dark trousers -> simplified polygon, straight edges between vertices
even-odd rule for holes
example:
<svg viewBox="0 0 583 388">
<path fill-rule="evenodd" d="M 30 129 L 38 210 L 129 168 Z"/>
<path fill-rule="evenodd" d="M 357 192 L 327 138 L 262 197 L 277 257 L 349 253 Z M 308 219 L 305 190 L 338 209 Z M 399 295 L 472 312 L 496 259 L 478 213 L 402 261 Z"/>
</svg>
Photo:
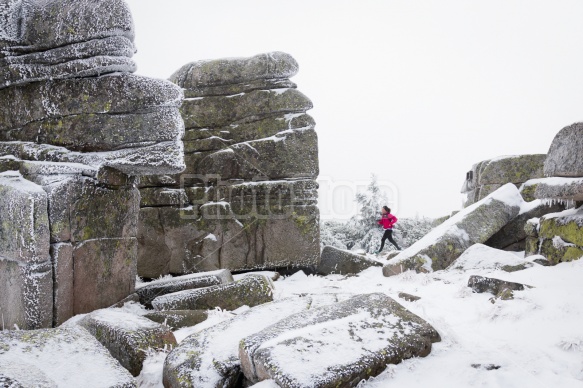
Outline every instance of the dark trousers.
<svg viewBox="0 0 583 388">
<path fill-rule="evenodd" d="M 385 242 L 387 239 L 398 249 L 396 250 L 400 250 L 400 248 L 393 238 L 392 236 L 393 230 L 391 229 L 385 229 L 384 233 L 381 240 L 381 246 L 379 250 L 381 252 L 384 247 Z"/>
</svg>

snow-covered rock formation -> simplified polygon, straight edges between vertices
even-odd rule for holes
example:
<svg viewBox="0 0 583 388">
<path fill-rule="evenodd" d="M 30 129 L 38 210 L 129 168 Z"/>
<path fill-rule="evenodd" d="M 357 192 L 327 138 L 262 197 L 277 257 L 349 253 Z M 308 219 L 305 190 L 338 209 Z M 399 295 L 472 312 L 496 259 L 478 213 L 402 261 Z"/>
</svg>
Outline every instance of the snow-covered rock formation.
<svg viewBox="0 0 583 388">
<path fill-rule="evenodd" d="M 109 306 L 133 292 L 136 272 L 139 196 L 134 175 L 177 173 L 184 169 L 183 144 L 184 125 L 178 109 L 183 98 L 182 90 L 169 82 L 132 75 L 135 65 L 131 58 L 135 50 L 133 23 L 129 9 L 123 0 L 90 1 L 86 0 L 10 0 L 2 2 L 0 9 L 0 141 L 0 206 L 2 213 L 0 228 L 0 309 L 5 327 L 31 329 L 58 325 L 73 315 Z"/>
<path fill-rule="evenodd" d="M 484 243 L 519 214 L 524 202 L 517 188 L 513 184 L 508 183 L 480 201 L 464 209 L 437 227 L 417 242 L 390 260 L 383 268 L 383 275 L 388 276 L 393 276 L 408 270 L 414 270 L 418 272 L 430 272 L 447 268 L 452 262 L 462 255 L 465 250 L 477 243 Z"/>
<path fill-rule="evenodd" d="M 583 212 L 580 208 L 583 203 L 583 165 L 581 161 L 583 153 L 583 123 L 575 123 L 559 131 L 551 144 L 544 167 L 545 178 L 537 180 L 534 192 L 534 196 L 548 203 L 561 203 L 569 209 L 563 211 L 557 210 L 533 220 L 534 226 L 528 229 L 530 236 L 526 254 L 530 255 L 541 254 L 554 264 L 561 262 L 575 260 L 583 256 Z"/>
<path fill-rule="evenodd" d="M 474 164 L 471 170 L 467 172 L 461 191 L 466 197 L 462 206 L 467 207 L 484 198 L 499 188 L 508 183 L 513 183 L 518 187 L 529 180 L 543 177 L 543 166 L 547 155 L 541 154 L 527 155 L 505 156 L 487 160 Z"/>
<path fill-rule="evenodd" d="M 154 278 L 167 273 L 177 274 L 226 268 L 236 270 L 315 265 L 319 257 L 319 235 L 317 199 L 318 151 L 314 120 L 305 112 L 312 108 L 312 102 L 288 79 L 298 72 L 298 63 L 289 55 L 279 51 L 250 57 L 199 61 L 182 66 L 170 79 L 184 89 L 186 99 L 181 109 L 186 129 L 184 140 L 186 170 L 181 175 L 157 175 L 142 180 L 140 190 L 142 197 L 139 228 L 138 272 L 141 277 Z"/>
</svg>

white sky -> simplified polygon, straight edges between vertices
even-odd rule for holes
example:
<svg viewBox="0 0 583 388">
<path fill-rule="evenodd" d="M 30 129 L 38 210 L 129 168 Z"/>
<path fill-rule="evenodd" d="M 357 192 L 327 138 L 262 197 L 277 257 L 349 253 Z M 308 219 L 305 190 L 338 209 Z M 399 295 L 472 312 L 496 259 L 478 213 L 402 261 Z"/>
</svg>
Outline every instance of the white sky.
<svg viewBox="0 0 583 388">
<path fill-rule="evenodd" d="M 398 216 L 424 215 L 437 218 L 461 207 L 461 196 L 459 192 L 466 173 L 475 162 L 502 155 L 546 153 L 555 134 L 563 127 L 583 119 L 583 1 L 577 0 L 398 0 L 205 0 L 127 0 L 135 18 L 138 74 L 166 79 L 185 63 L 202 59 L 253 55 L 276 50 L 291 53 L 300 64 L 300 73 L 293 79 L 301 91 L 313 100 L 315 108 L 309 113 L 316 119 L 319 144 L 322 218 L 347 218 L 356 211 L 352 202 L 356 188 L 367 184 L 372 173 L 376 174 L 393 201 L 389 205 Z"/>
</svg>

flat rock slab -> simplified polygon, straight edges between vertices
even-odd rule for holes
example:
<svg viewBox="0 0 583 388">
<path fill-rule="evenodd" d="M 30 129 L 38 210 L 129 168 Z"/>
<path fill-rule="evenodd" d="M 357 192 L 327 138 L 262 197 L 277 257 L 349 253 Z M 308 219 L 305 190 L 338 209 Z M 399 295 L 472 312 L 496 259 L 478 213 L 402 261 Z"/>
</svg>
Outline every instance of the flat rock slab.
<svg viewBox="0 0 583 388">
<path fill-rule="evenodd" d="M 100 342 L 106 347 L 114 358 L 134 376 L 138 376 L 141 372 L 147 349 L 158 350 L 164 350 L 177 345 L 176 339 L 168 327 L 143 317 L 113 309 L 96 310 L 79 321 L 79 325 L 85 328 Z"/>
<path fill-rule="evenodd" d="M 543 166 L 546 158 L 546 154 L 533 154 L 531 155 L 522 155 L 502 157 L 497 158 L 482 162 L 479 173 L 478 185 L 505 184 L 510 182 L 515 183 L 521 183 L 531 179 L 543 178 Z"/>
<path fill-rule="evenodd" d="M 155 322 L 166 325 L 174 330 L 186 327 L 192 327 L 204 321 L 208 318 L 208 310 L 173 310 L 171 311 L 158 311 L 146 314 L 143 317 L 147 318 Z"/>
<path fill-rule="evenodd" d="M 384 294 L 377 293 L 356 296 L 343 302 L 310 310 L 293 315 L 241 341 L 239 351 L 242 369 L 247 379 L 252 382 L 273 379 L 282 387 L 355 387 L 361 380 L 380 374 L 388 364 L 395 364 L 412 357 L 424 357 L 430 353 L 433 342 L 440 341 L 440 336 L 429 324 Z"/>
<path fill-rule="evenodd" d="M 472 288 L 472 291 L 476 293 L 483 293 L 487 292 L 492 294 L 501 299 L 513 299 L 513 291 L 520 291 L 531 287 L 520 283 L 511 282 L 498 279 L 473 275 L 468 279 L 468 287 Z"/>
<path fill-rule="evenodd" d="M 266 303 L 273 301 L 273 286 L 270 280 L 264 276 L 260 275 L 249 275 L 238 281 L 232 283 L 191 290 L 182 291 L 157 297 L 152 302 L 153 307 L 157 310 L 189 310 L 212 309 L 217 307 L 227 310 L 234 310 L 245 305 L 251 307 Z"/>
<path fill-rule="evenodd" d="M 135 290 L 139 296 L 140 302 L 149 308 L 152 308 L 152 301 L 156 298 L 160 296 L 186 290 L 190 290 L 218 285 L 231 283 L 234 281 L 231 272 L 225 269 L 223 270 L 211 271 L 175 277 L 168 279 L 156 280 Z"/>
<path fill-rule="evenodd" d="M 422 298 L 411 294 L 410 294 L 402 292 L 399 292 L 398 297 L 409 302 L 415 302 L 421 299 Z"/>
<path fill-rule="evenodd" d="M 185 89 L 194 88 L 198 88 L 221 85 L 235 84 L 264 79 L 283 79 L 293 77 L 298 71 L 299 67 L 297 62 L 291 55 L 281 52 L 271 52 L 245 58 L 229 58 L 210 60 L 205 60 L 189 63 L 181 68 L 170 77 L 170 80 Z"/>
<path fill-rule="evenodd" d="M 348 274 L 356 274 L 371 267 L 381 267 L 382 263 L 370 259 L 365 256 L 357 254 L 347 250 L 340 249 L 330 246 L 325 246 L 322 251 L 320 263 L 317 268 L 317 272 L 322 275 L 337 274 L 345 275 Z"/>
<path fill-rule="evenodd" d="M 468 248 L 476 243 L 482 243 L 486 241 L 518 215 L 524 202 L 517 188 L 509 182 L 484 199 L 464 209 L 442 224 L 434 229 L 420 240 L 391 260 L 383 269 L 383 275 L 392 276 L 408 270 L 414 270 L 418 272 L 429 272 L 446 268 Z"/>
<path fill-rule="evenodd" d="M 312 302 L 310 297 L 285 299 L 252 308 L 231 319 L 187 337 L 181 344 L 168 355 L 164 367 L 164 386 L 169 387 L 235 387 L 241 376 L 240 363 L 238 355 L 239 342 L 245 337 L 251 335 L 284 318 L 296 313 L 307 310 Z"/>
<path fill-rule="evenodd" d="M 222 127 L 238 121 L 252 121 L 283 113 L 302 113 L 313 108 L 312 100 L 296 89 L 277 89 L 275 90 L 257 90 L 232 96 L 213 96 L 189 99 L 185 99 L 180 109 L 187 129 L 214 127 Z"/>
<path fill-rule="evenodd" d="M 15 387 L 43 387 L 76 388 L 80 387 L 95 388 L 113 387 L 118 388 L 125 388 L 136 387 L 136 383 L 130 373 L 122 367 L 96 339 L 82 327 L 70 328 L 46 329 L 31 331 L 0 331 L 0 379 L 11 380 L 16 383 Z"/>
<path fill-rule="evenodd" d="M 539 180 L 534 193 L 534 197 L 541 199 L 553 199 L 577 201 L 583 201 L 583 178 L 553 177 Z"/>
<path fill-rule="evenodd" d="M 583 177 L 583 123 L 575 123 L 560 130 L 552 141 L 544 166 L 544 172 L 545 176 L 565 177 Z"/>
<path fill-rule="evenodd" d="M 84 78 L 33 83 L 0 90 L 0 100 L 5 102 L 0 108 L 0 128 L 5 130 L 20 128 L 31 122 L 84 114 L 124 114 L 164 107 L 179 107 L 183 98 L 183 93 L 177 86 L 167 81 L 155 79 L 129 74 L 116 75 L 92 78 Z"/>
<path fill-rule="evenodd" d="M 96 76 L 114 72 L 134 72 L 136 67 L 131 58 L 135 50 L 133 43 L 133 23 L 128 6 L 121 0 L 107 0 L 96 2 L 73 0 L 58 0 L 56 1 L 25 1 L 17 6 L 10 7 L 3 3 L 3 11 L 6 24 L 2 27 L 4 41 L 6 32 L 11 30 L 10 44 L 2 50 L 9 60 L 0 62 L 0 88 L 12 85 L 53 79 Z"/>
</svg>

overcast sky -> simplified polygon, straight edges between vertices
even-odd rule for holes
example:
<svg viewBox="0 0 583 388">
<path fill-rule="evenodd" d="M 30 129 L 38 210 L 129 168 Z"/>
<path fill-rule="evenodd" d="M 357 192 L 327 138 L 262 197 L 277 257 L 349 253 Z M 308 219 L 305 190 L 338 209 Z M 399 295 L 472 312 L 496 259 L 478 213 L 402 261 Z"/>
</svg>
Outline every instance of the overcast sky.
<svg viewBox="0 0 583 388">
<path fill-rule="evenodd" d="M 211 0 L 127 0 L 132 10 L 136 26 L 138 74 L 166 79 L 183 64 L 196 60 L 251 55 L 275 50 L 291 53 L 300 64 L 300 73 L 293 79 L 315 105 L 310 114 L 316 119 L 319 142 L 321 194 L 320 203 L 322 218 L 347 218 L 356 211 L 352 200 L 357 187 L 365 185 L 374 172 L 383 184 L 396 216 L 441 216 L 461 207 L 460 189 L 466 173 L 475 162 L 503 155 L 546 153 L 555 134 L 563 127 L 583 119 L 583 1 L 547 0 L 472 0 L 358 0 Z"/>
</svg>

